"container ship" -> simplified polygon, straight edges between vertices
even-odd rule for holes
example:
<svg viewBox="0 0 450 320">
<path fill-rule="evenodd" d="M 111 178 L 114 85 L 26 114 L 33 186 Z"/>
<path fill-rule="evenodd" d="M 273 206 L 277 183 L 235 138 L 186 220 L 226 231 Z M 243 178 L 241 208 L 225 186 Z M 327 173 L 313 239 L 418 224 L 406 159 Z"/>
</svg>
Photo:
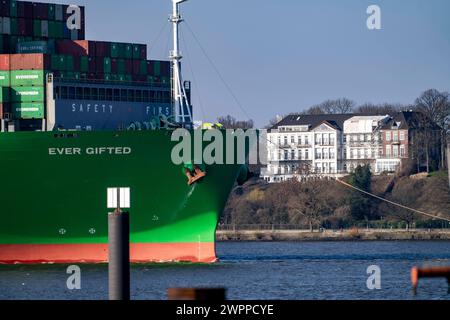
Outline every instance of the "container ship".
<svg viewBox="0 0 450 320">
<path fill-rule="evenodd" d="M 216 261 L 215 234 L 217 223 L 232 188 L 243 171 L 241 165 L 217 165 L 194 167 L 190 164 L 174 165 L 170 155 L 176 143 L 171 138 L 174 128 L 193 128 L 190 82 L 182 80 L 178 45 L 179 5 L 186 0 L 173 0 L 173 13 L 170 20 L 174 27 L 174 48 L 168 61 L 148 60 L 146 44 L 85 40 L 85 7 L 3 0 L 0 4 L 0 165 L 2 169 L 0 191 L 0 263 L 10 264 L 59 263 L 102 263 L 108 261 L 107 189 L 122 188 L 129 190 L 131 229 L 131 260 L 138 263 L 183 261 L 209 263 Z"/>
</svg>

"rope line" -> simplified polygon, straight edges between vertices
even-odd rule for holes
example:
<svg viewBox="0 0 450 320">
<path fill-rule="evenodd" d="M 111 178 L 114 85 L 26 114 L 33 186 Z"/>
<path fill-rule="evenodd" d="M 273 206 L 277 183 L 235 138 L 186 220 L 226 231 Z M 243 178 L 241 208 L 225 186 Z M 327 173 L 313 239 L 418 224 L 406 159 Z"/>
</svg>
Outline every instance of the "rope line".
<svg viewBox="0 0 450 320">
<path fill-rule="evenodd" d="M 337 182 L 349 188 L 353 189 L 357 191 L 365 194 L 369 196 L 388 203 L 406 210 L 414 212 L 418 214 L 426 216 L 430 218 L 431 218 L 448 222 L 450 222 L 450 219 L 448 218 L 435 216 L 425 212 L 408 207 L 403 205 L 383 198 L 379 196 L 373 194 L 369 192 L 363 190 L 345 182 L 341 181 L 340 179 L 336 179 Z"/>
<path fill-rule="evenodd" d="M 196 36 L 187 22 L 185 20 L 185 26 L 186 24 L 187 28 L 203 53 L 213 68 L 233 99 L 234 99 L 237 105 L 241 110 L 246 117 L 250 120 L 252 119 L 246 111 L 242 104 L 240 102 L 236 95 L 234 93 L 231 87 L 226 81 L 212 60 L 209 56 L 197 37 Z"/>
<path fill-rule="evenodd" d="M 199 85 L 197 82 L 195 74 L 191 60 L 190 55 L 187 44 L 184 37 L 183 33 L 181 33 L 181 37 L 184 48 L 187 54 L 187 59 L 189 67 L 189 69 L 192 75 L 194 86 L 195 91 L 196 89 L 197 95 L 204 121 L 206 121 L 206 115 L 205 110 L 202 99 L 201 93 L 199 89 Z"/>
</svg>

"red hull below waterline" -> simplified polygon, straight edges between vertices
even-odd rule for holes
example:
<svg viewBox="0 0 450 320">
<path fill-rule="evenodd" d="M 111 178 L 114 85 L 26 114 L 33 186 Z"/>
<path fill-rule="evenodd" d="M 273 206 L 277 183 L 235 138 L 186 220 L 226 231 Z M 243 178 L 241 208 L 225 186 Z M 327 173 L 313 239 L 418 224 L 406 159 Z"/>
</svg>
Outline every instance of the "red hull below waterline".
<svg viewBox="0 0 450 320">
<path fill-rule="evenodd" d="M 0 264 L 41 264 L 50 263 L 61 264 L 82 263 L 86 264 L 93 263 L 104 263 L 108 262 L 108 244 L 64 244 L 60 245 L 0 245 Z M 130 250 L 131 262 L 134 263 L 188 262 L 193 263 L 213 263 L 217 261 L 214 243 L 139 243 L 135 244 L 131 244 Z"/>
</svg>

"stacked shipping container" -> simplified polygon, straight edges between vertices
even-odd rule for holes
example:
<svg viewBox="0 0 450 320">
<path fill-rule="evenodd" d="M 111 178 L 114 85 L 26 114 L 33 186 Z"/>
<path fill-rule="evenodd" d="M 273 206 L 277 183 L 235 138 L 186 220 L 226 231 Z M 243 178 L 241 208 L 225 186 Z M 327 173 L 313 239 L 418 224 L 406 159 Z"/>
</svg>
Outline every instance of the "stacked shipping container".
<svg viewBox="0 0 450 320">
<path fill-rule="evenodd" d="M 163 86 L 170 86 L 170 62 L 166 61 L 155 61 L 147 60 L 147 46 L 143 44 L 138 44 L 96 41 L 80 41 L 60 40 L 56 42 L 56 52 L 61 55 L 68 55 L 73 57 L 75 65 L 81 67 L 75 69 L 75 74 L 68 78 L 100 80 L 120 82 L 136 82 L 152 84 Z"/>
<path fill-rule="evenodd" d="M 15 119 L 39 119 L 44 117 L 45 111 L 45 81 L 47 73 L 52 72 L 56 80 L 63 79 L 70 81 L 124 85 L 135 85 L 170 88 L 171 70 L 170 61 L 157 61 L 147 60 L 147 45 L 140 44 L 84 40 L 85 30 L 84 7 L 81 8 L 82 16 L 82 29 L 77 33 L 68 31 L 66 24 L 68 6 L 52 4 L 5 0 L 0 0 L 0 120 L 7 114 L 12 114 Z"/>
<path fill-rule="evenodd" d="M 70 15 L 67 12 L 69 5 L 61 5 L 10 0 L 0 0 L 0 33 L 2 34 L 0 38 L 0 51 L 5 52 L 16 53 L 18 44 L 22 42 L 37 41 L 45 41 L 59 39 L 83 40 L 85 37 L 85 12 L 84 7 L 81 7 L 81 30 L 69 30 L 66 21 Z"/>
<path fill-rule="evenodd" d="M 11 110 L 13 118 L 18 119 L 40 119 L 44 118 L 45 102 L 45 78 L 49 65 L 49 57 L 43 54 L 15 54 L 9 56 L 9 62 L 10 94 Z M 6 60 L 9 55 L 1 55 L 1 60 Z"/>
<path fill-rule="evenodd" d="M 0 119 L 7 118 L 9 117 L 11 111 L 10 108 L 10 62 L 9 55 L 0 55 Z"/>
</svg>

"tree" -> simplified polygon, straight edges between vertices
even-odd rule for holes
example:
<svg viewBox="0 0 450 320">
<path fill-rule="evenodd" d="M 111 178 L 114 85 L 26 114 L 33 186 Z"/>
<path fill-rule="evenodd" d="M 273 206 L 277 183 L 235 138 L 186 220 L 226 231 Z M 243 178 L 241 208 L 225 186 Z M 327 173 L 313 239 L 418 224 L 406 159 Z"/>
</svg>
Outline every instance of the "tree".
<svg viewBox="0 0 450 320">
<path fill-rule="evenodd" d="M 379 104 L 365 103 L 357 108 L 356 111 L 358 113 L 370 114 L 385 115 L 391 115 L 404 110 L 413 109 L 406 106 L 398 104 L 388 104 L 390 103 Z"/>
<path fill-rule="evenodd" d="M 314 225 L 320 224 L 322 216 L 328 211 L 328 203 L 323 195 L 324 193 L 324 181 L 316 180 L 309 180 L 304 182 L 294 181 L 288 183 L 289 191 L 287 201 L 287 207 L 290 214 L 290 221 L 295 224 L 299 224 L 305 219 L 312 233 L 315 226 Z"/>
<path fill-rule="evenodd" d="M 440 147 L 439 138 L 439 134 L 440 130 L 428 115 L 422 111 L 418 111 L 415 120 L 416 121 L 415 125 L 417 129 L 412 131 L 412 142 L 413 150 L 416 154 L 418 168 L 419 172 L 422 161 L 425 161 L 426 167 L 426 171 L 429 173 L 440 166 L 433 165 L 439 157 L 439 151 Z"/>
<path fill-rule="evenodd" d="M 426 91 L 418 98 L 417 98 L 415 103 L 417 111 L 421 112 L 426 115 L 436 124 L 440 127 L 440 151 L 441 155 L 440 162 L 440 169 L 445 168 L 446 164 L 445 157 L 446 144 L 447 136 L 449 130 L 450 116 L 450 96 L 448 92 L 440 92 L 435 89 L 431 89 Z"/>
<path fill-rule="evenodd" d="M 372 210 L 371 199 L 366 195 L 357 190 L 353 190 L 350 198 L 351 214 L 354 220 L 359 221 L 365 220 L 368 221 L 371 219 L 372 214 Z M 355 187 L 362 190 L 367 192 L 371 192 L 371 187 L 372 175 L 369 164 L 365 166 L 358 166 L 353 173 L 350 178 L 350 184 Z"/>
<path fill-rule="evenodd" d="M 265 127 L 265 129 L 270 129 L 276 125 L 281 121 L 282 121 L 284 117 L 282 116 L 277 115 L 277 116 L 270 120 L 268 124 Z"/>
<path fill-rule="evenodd" d="M 233 117 L 229 115 L 228 115 L 224 117 L 219 117 L 218 120 L 219 123 L 222 124 L 225 129 L 241 129 L 245 130 L 252 129 L 254 128 L 254 124 L 253 120 L 248 120 L 240 121 Z"/>
<path fill-rule="evenodd" d="M 310 115 L 331 114 L 347 114 L 352 113 L 356 105 L 355 101 L 345 98 L 340 98 L 333 100 L 327 100 L 317 105 L 313 106 L 304 113 Z"/>
</svg>

